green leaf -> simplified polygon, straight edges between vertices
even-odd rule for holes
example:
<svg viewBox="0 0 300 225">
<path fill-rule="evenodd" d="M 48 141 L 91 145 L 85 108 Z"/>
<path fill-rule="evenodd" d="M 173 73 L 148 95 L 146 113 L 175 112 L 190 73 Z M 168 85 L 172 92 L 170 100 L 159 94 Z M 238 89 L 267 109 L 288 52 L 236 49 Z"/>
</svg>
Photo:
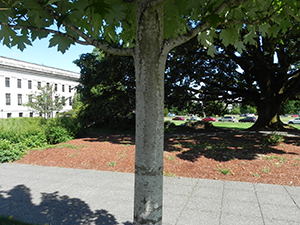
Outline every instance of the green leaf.
<svg viewBox="0 0 300 225">
<path fill-rule="evenodd" d="M 10 48 L 11 46 L 11 40 L 15 39 L 17 37 L 16 33 L 12 28 L 5 26 L 2 25 L 1 27 L 0 34 L 0 41 L 3 40 L 3 44 Z"/>
<path fill-rule="evenodd" d="M 60 35 L 52 35 L 54 36 L 50 39 L 49 44 L 48 48 L 49 47 L 52 47 L 57 45 L 57 50 L 63 53 L 65 53 L 69 48 L 71 44 L 73 44 L 75 43 L 71 40 L 67 38 Z"/>
<path fill-rule="evenodd" d="M 210 21 L 211 26 L 215 28 L 221 23 L 224 22 L 224 18 L 222 18 L 217 14 L 212 14 L 210 15 L 209 15 L 204 18 L 203 17 L 203 21 Z"/>
<path fill-rule="evenodd" d="M 266 23 L 259 26 L 259 31 L 260 31 L 262 36 L 265 37 L 267 34 L 270 27 L 270 24 Z"/>
<path fill-rule="evenodd" d="M 237 32 L 236 31 L 234 28 L 228 28 L 230 29 L 225 29 L 220 32 L 220 39 L 222 39 L 222 42 L 226 48 L 229 44 L 232 44 L 232 39 L 234 38 L 231 38 L 235 35 L 233 34 Z"/>
<path fill-rule="evenodd" d="M 110 5 L 109 5 L 102 0 L 95 0 L 97 1 L 93 1 L 95 2 L 91 4 L 84 8 L 85 11 L 89 10 L 89 8 L 92 8 L 94 13 L 97 14 L 101 15 L 103 17 L 107 14 L 108 14 L 110 9 Z"/>
<path fill-rule="evenodd" d="M 214 57 L 216 53 L 216 51 L 213 45 L 209 46 L 207 50 L 207 54 L 211 56 L 212 57 Z"/>
<path fill-rule="evenodd" d="M 123 3 L 118 1 L 118 3 L 111 6 L 111 12 L 105 16 L 105 20 L 109 23 L 107 24 L 112 24 L 116 21 L 122 21 L 126 16 L 127 8 L 126 4 L 121 4 Z"/>
<path fill-rule="evenodd" d="M 249 26 L 247 27 L 248 29 L 248 33 L 245 35 L 244 35 L 243 39 L 244 43 L 254 44 L 256 43 L 255 38 L 257 38 L 256 29 L 254 26 Z"/>
<path fill-rule="evenodd" d="M 19 50 L 23 51 L 26 47 L 26 45 L 32 45 L 30 40 L 29 39 L 27 35 L 21 35 L 23 36 L 18 36 L 12 40 L 11 45 L 11 46 L 15 46 L 16 45 Z"/>
<path fill-rule="evenodd" d="M 235 47 L 239 53 L 241 53 L 246 50 L 246 49 L 243 42 L 241 41 L 236 41 L 234 44 Z"/>
<path fill-rule="evenodd" d="M 42 38 L 46 38 L 48 35 L 48 33 L 43 31 L 31 30 L 31 37 L 32 41 L 36 40 L 38 38 L 40 41 Z"/>
</svg>

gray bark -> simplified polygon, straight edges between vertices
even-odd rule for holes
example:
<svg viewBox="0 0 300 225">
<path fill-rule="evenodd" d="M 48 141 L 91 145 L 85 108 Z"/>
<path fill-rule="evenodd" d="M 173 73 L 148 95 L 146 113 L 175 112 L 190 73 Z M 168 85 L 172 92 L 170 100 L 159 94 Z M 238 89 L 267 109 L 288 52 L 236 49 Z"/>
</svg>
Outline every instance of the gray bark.
<svg viewBox="0 0 300 225">
<path fill-rule="evenodd" d="M 163 164 L 164 116 L 163 112 L 164 106 L 164 75 L 166 56 L 162 51 L 163 45 L 163 16 L 162 7 L 152 8 L 146 3 L 151 1 L 146 1 L 137 2 L 137 38 L 134 56 L 135 61 L 136 79 L 136 145 L 135 168 L 134 220 L 135 224 L 162 224 L 162 207 L 163 185 Z"/>
</svg>

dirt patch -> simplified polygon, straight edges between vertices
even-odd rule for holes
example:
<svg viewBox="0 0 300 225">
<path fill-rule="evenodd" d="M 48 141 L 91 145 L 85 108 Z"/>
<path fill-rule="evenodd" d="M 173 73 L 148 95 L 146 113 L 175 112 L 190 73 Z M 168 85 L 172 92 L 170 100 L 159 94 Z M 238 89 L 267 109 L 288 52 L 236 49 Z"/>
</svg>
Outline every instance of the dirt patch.
<svg viewBox="0 0 300 225">
<path fill-rule="evenodd" d="M 267 146 L 265 143 L 266 136 L 259 134 L 212 134 L 166 136 L 165 140 L 164 155 L 164 176 L 174 176 L 200 178 L 275 184 L 300 186 L 300 142 L 299 137 L 284 137 L 285 141 L 277 146 Z M 130 173 L 134 173 L 134 157 L 135 145 L 134 136 L 130 135 L 91 135 L 93 136 L 75 139 L 58 145 L 54 148 L 31 151 L 22 159 L 13 163 L 60 167 L 123 172 Z"/>
</svg>

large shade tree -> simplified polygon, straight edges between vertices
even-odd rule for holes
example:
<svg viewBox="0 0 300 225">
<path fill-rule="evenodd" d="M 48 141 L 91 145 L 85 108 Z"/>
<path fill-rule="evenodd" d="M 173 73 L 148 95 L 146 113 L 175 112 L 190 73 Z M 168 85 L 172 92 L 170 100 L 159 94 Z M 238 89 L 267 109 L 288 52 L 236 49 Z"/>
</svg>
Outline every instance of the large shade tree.
<svg viewBox="0 0 300 225">
<path fill-rule="evenodd" d="M 167 89 L 168 98 L 165 99 L 171 104 L 176 103 L 172 98 L 179 99 L 178 104 L 185 106 L 185 102 L 194 101 L 205 102 L 213 100 L 218 101 L 222 101 L 227 104 L 237 102 L 246 105 L 251 105 L 257 108 L 259 117 L 257 121 L 250 129 L 258 129 L 266 128 L 275 129 L 281 129 L 285 126 L 280 120 L 279 116 L 285 103 L 290 100 L 296 99 L 300 91 L 300 71 L 298 65 L 300 61 L 300 30 L 297 22 L 284 33 L 278 32 L 277 34 L 266 37 L 257 32 L 252 44 L 246 44 L 244 50 L 240 55 L 232 45 L 225 46 L 217 40 L 215 44 L 217 51 L 216 57 L 203 57 L 203 49 L 198 41 L 195 38 L 171 51 L 171 55 L 176 60 L 170 60 L 167 64 L 168 68 L 167 73 L 168 82 Z M 241 37 L 246 34 L 245 30 L 241 30 Z"/>
<path fill-rule="evenodd" d="M 133 129 L 134 125 L 135 95 L 135 81 L 133 59 L 132 57 L 122 57 L 109 54 L 99 51 L 96 49 L 91 53 L 82 54 L 79 59 L 75 60 L 74 63 L 81 68 L 80 69 L 81 73 L 77 89 L 80 99 L 83 104 L 79 113 L 79 118 L 85 127 L 104 127 L 121 130 L 124 129 Z"/>
<path fill-rule="evenodd" d="M 245 98 L 256 106 L 258 111 L 259 116 L 258 119 L 251 129 L 258 129 L 263 127 L 280 129 L 283 128 L 283 123 L 281 122 L 279 117 L 281 108 L 289 100 L 295 98 L 300 89 L 300 70 L 296 66 L 300 60 L 300 40 L 299 35 L 300 33 L 299 24 L 297 23 L 283 35 L 280 31 L 275 35 L 268 37 L 263 37 L 260 35 L 254 39 L 254 45 L 247 45 L 245 51 L 240 54 L 236 54 L 232 48 L 227 48 L 225 54 L 239 65 L 243 71 L 239 73 L 240 77 L 236 90 L 242 94 L 241 96 Z"/>
<path fill-rule="evenodd" d="M 232 43 L 241 51 L 244 43 L 253 40 L 252 32 L 256 26 L 266 34 L 278 31 L 290 26 L 290 19 L 299 20 L 298 11 L 300 2 L 287 0 L 266 0 L 262 1 L 246 0 L 124 0 L 19 0 L 1 0 L 0 5 L 0 23 L 1 27 L 0 38 L 6 46 L 16 46 L 20 49 L 24 49 L 26 44 L 30 44 L 34 41 L 52 34 L 49 46 L 58 46 L 58 50 L 65 52 L 71 44 L 77 43 L 87 45 L 92 45 L 109 53 L 134 57 L 136 80 L 136 145 L 135 178 L 134 221 L 137 224 L 161 224 L 162 218 L 163 151 L 164 74 L 167 55 L 170 50 L 198 35 L 199 39 L 212 54 L 215 50 L 211 40 L 216 34 L 216 28 L 222 25 L 221 38 L 225 44 Z M 241 41 L 238 36 L 238 31 L 243 28 L 246 23 L 250 33 Z M 120 49 L 109 45 L 113 42 L 121 42 L 125 48 Z M 276 21 L 276 25 L 266 26 L 269 20 Z M 189 21 L 193 23 L 192 29 L 189 25 Z"/>
</svg>

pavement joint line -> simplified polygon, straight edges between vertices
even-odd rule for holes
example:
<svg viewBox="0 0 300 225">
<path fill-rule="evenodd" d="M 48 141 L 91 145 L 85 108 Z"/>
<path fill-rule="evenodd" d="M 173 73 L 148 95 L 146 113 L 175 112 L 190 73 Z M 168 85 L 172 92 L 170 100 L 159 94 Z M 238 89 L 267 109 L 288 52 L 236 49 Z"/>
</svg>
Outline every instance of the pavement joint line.
<svg viewBox="0 0 300 225">
<path fill-rule="evenodd" d="M 221 225 L 221 221 L 223 213 L 222 212 L 224 203 L 224 199 L 225 187 L 225 183 L 223 180 L 222 184 L 223 184 L 222 190 L 222 194 L 221 203 L 220 210 L 219 221 L 219 225 Z"/>
<path fill-rule="evenodd" d="M 194 193 L 195 189 L 197 186 L 200 180 L 199 178 L 196 183 L 195 183 L 193 188 L 189 196 L 182 209 L 178 217 L 177 218 L 177 219 L 174 225 L 177 225 L 180 217 L 182 216 L 184 209 L 185 211 L 186 206 L 191 198 L 192 194 Z"/>
<path fill-rule="evenodd" d="M 292 200 L 293 202 L 300 211 L 300 207 L 294 199 L 292 195 L 290 193 L 286 187 L 287 186 L 283 186 L 283 187 L 286 191 Z"/>
<path fill-rule="evenodd" d="M 261 206 L 257 193 L 256 185 L 253 183 L 252 186 L 253 184 L 255 194 L 259 209 L 261 215 L 262 221 L 264 225 L 266 224 L 264 216 L 262 210 Z"/>
</svg>

